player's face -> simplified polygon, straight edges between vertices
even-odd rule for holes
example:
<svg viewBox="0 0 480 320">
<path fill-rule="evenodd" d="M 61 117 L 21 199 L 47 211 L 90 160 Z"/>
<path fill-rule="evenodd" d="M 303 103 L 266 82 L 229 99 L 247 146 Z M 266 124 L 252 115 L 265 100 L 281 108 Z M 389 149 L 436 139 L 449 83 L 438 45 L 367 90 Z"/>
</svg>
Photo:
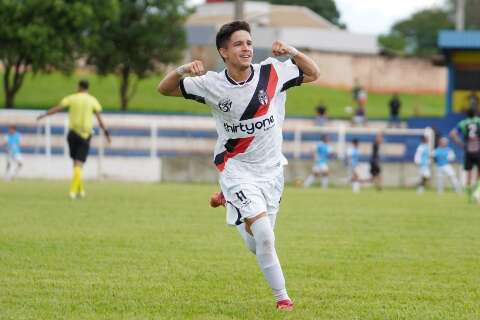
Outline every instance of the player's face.
<svg viewBox="0 0 480 320">
<path fill-rule="evenodd" d="M 223 51 L 222 55 L 223 55 L 227 63 L 233 66 L 238 67 L 242 69 L 250 67 L 252 61 L 253 53 L 253 49 L 251 36 L 248 32 L 243 30 L 240 30 L 233 33 L 230 38 L 227 48 L 222 50 Z"/>
</svg>

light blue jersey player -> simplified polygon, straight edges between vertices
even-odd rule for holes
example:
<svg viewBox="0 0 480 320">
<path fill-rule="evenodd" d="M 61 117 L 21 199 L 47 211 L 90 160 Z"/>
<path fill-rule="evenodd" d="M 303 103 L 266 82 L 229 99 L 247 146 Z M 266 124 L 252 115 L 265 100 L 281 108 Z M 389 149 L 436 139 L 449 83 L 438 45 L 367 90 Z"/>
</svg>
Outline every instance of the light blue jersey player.
<svg viewBox="0 0 480 320">
<path fill-rule="evenodd" d="M 448 138 L 441 138 L 438 147 L 434 150 L 433 155 L 435 162 L 436 166 L 437 184 L 437 191 L 440 195 L 444 190 L 443 180 L 445 175 L 449 178 L 456 192 L 459 193 L 462 191 L 459 181 L 457 178 L 453 168 L 450 163 L 455 160 L 455 155 L 452 149 L 448 145 Z"/>
<path fill-rule="evenodd" d="M 11 180 L 16 177 L 23 164 L 20 145 L 21 137 L 20 133 L 16 129 L 16 125 L 11 125 L 5 138 L 5 143 L 7 155 L 7 163 L 5 176 L 5 180 Z"/>
<path fill-rule="evenodd" d="M 423 135 L 421 144 L 417 147 L 414 158 L 414 161 L 418 168 L 419 178 L 419 182 L 418 187 L 416 192 L 420 194 L 424 192 L 427 183 L 431 175 L 430 168 L 431 158 L 431 154 L 427 139 L 424 135 Z"/>
<path fill-rule="evenodd" d="M 349 172 L 349 178 L 352 184 L 352 191 L 356 193 L 360 191 L 360 182 L 358 169 L 360 162 L 360 155 L 358 147 L 358 143 L 359 143 L 358 139 L 354 139 L 352 142 L 352 146 L 347 150 L 347 157 Z"/>
<path fill-rule="evenodd" d="M 319 143 L 315 147 L 315 154 L 314 156 L 315 160 L 314 165 L 312 168 L 312 172 L 307 178 L 304 183 L 304 187 L 308 187 L 312 185 L 315 181 L 316 177 L 321 176 L 322 187 L 327 190 L 328 186 L 328 179 L 329 169 L 328 165 L 329 159 L 332 153 L 332 149 L 328 142 L 328 136 L 324 135 Z"/>
</svg>

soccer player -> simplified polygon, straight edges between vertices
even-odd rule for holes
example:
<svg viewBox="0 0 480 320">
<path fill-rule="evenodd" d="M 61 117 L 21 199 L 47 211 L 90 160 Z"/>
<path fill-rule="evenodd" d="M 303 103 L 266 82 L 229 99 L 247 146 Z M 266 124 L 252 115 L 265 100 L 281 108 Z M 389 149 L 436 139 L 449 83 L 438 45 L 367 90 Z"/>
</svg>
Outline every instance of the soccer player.
<svg viewBox="0 0 480 320">
<path fill-rule="evenodd" d="M 311 82 L 318 78 L 319 71 L 317 65 L 308 57 L 294 48 L 280 41 L 275 41 L 272 46 L 272 56 L 288 56 L 288 60 L 282 62 L 274 58 L 269 58 L 258 64 L 252 64 L 253 46 L 249 24 L 243 21 L 235 21 L 222 26 L 216 36 L 217 49 L 226 66 L 225 70 L 219 72 L 205 71 L 202 61 L 194 61 L 181 66 L 167 74 L 158 87 L 159 93 L 170 96 L 182 96 L 208 105 L 216 122 L 218 138 L 215 148 L 214 163 L 219 172 L 219 183 L 227 204 L 227 223 L 236 227 L 250 251 L 256 255 L 257 261 L 275 297 L 278 310 L 293 310 L 293 304 L 287 293 L 283 272 L 275 248 L 274 226 L 283 189 L 284 180 L 283 169 L 286 160 L 282 153 L 282 126 L 285 109 L 285 91 L 304 82 Z"/>
<path fill-rule="evenodd" d="M 7 156 L 6 168 L 5 179 L 7 181 L 14 179 L 23 165 L 20 146 L 21 140 L 21 135 L 16 129 L 16 125 L 10 125 L 8 131 L 7 135 L 5 137 L 5 144 Z"/>
<path fill-rule="evenodd" d="M 434 150 L 433 155 L 436 164 L 437 184 L 437 191 L 440 195 L 444 190 L 443 179 L 445 175 L 449 178 L 454 188 L 457 193 L 461 193 L 461 187 L 453 168 L 450 163 L 455 160 L 455 155 L 452 149 L 448 145 L 448 139 L 444 137 L 439 140 L 439 146 Z"/>
<path fill-rule="evenodd" d="M 86 195 L 82 177 L 82 168 L 87 159 L 93 130 L 93 115 L 95 115 L 99 125 L 103 131 L 108 142 L 111 142 L 110 135 L 100 114 L 102 107 L 96 98 L 88 93 L 89 83 L 87 80 L 80 80 L 78 84 L 78 89 L 77 93 L 64 97 L 59 104 L 38 117 L 37 120 L 40 120 L 45 117 L 56 113 L 68 108 L 69 110 L 69 130 L 67 138 L 71 158 L 73 161 L 73 175 L 71 183 L 69 195 L 71 199 L 82 198 Z"/>
<path fill-rule="evenodd" d="M 321 181 L 323 190 L 328 188 L 328 182 L 329 169 L 328 165 L 329 159 L 332 153 L 332 149 L 328 142 L 328 135 L 322 135 L 321 140 L 315 147 L 315 162 L 312 168 L 312 172 L 307 178 L 304 183 L 304 187 L 310 187 L 318 176 L 321 176 Z"/>
<path fill-rule="evenodd" d="M 467 112 L 467 118 L 459 122 L 455 128 L 450 131 L 450 136 L 454 141 L 456 143 L 464 149 L 464 168 L 467 173 L 466 189 L 468 198 L 471 203 L 472 199 L 472 195 L 475 193 L 480 192 L 479 174 L 480 166 L 480 118 L 475 115 L 474 109 L 469 109 Z M 473 187 L 473 168 L 477 167 L 476 185 Z"/>
<path fill-rule="evenodd" d="M 383 137 L 382 133 L 377 133 L 375 137 L 374 143 L 372 145 L 372 151 L 369 163 L 370 163 L 370 173 L 371 175 L 370 182 L 373 182 L 377 190 L 382 190 L 382 181 L 380 161 L 380 146 L 383 141 Z"/>
<path fill-rule="evenodd" d="M 358 139 L 354 139 L 353 138 L 351 147 L 347 150 L 347 159 L 349 171 L 349 177 L 352 184 L 352 191 L 357 194 L 360 190 L 360 180 L 358 170 L 360 156 L 358 147 L 358 143 L 359 143 Z"/>
<path fill-rule="evenodd" d="M 423 136 L 421 142 L 417 148 L 415 153 L 414 160 L 415 163 L 418 167 L 418 171 L 420 179 L 417 189 L 417 193 L 420 194 L 424 193 L 427 184 L 430 177 L 430 161 L 431 155 L 426 136 Z"/>
</svg>

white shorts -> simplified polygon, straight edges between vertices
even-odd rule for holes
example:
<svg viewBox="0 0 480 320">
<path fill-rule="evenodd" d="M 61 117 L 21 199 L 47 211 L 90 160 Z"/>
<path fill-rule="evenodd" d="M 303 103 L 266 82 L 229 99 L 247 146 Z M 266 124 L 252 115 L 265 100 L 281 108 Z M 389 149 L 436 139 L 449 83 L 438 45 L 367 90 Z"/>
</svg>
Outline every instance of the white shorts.
<svg viewBox="0 0 480 320">
<path fill-rule="evenodd" d="M 321 164 L 317 164 L 313 166 L 312 171 L 315 173 L 323 173 L 328 172 L 328 165 L 325 163 Z"/>
<path fill-rule="evenodd" d="M 355 174 L 358 178 L 359 176 L 359 169 L 358 165 L 354 167 L 350 166 L 348 168 L 348 175 L 349 179 L 352 179 L 354 175 Z"/>
<path fill-rule="evenodd" d="M 449 164 L 442 166 L 437 166 L 437 175 L 441 176 L 446 175 L 450 177 L 453 176 L 455 176 L 455 173 L 453 167 Z"/>
<path fill-rule="evenodd" d="M 429 167 L 419 167 L 418 170 L 419 176 L 423 178 L 430 178 L 431 174 L 430 169 Z"/>
<path fill-rule="evenodd" d="M 23 159 L 20 153 L 12 154 L 8 153 L 7 156 L 7 163 L 14 162 L 21 164 Z"/>
<path fill-rule="evenodd" d="M 220 176 L 220 186 L 227 202 L 226 207 L 226 221 L 228 225 L 238 225 L 244 222 L 245 218 L 252 218 L 261 213 L 265 212 L 269 215 L 276 215 L 279 209 L 282 194 L 284 185 L 283 167 L 277 174 L 273 176 L 271 180 L 258 181 L 243 179 L 230 179 Z"/>
</svg>

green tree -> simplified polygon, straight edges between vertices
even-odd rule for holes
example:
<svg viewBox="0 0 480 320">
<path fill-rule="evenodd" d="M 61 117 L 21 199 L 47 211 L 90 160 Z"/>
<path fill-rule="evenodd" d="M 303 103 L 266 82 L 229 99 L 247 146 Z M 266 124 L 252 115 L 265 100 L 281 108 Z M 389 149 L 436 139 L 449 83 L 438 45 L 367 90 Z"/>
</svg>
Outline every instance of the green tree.
<svg viewBox="0 0 480 320">
<path fill-rule="evenodd" d="M 94 34 L 101 22 L 115 10 L 114 0 L 106 1 L 28 0 L 21 1 L 15 0 L 0 0 L 0 60 L 3 66 L 3 87 L 5 95 L 5 108 L 14 108 L 16 94 L 21 87 L 25 76 L 30 70 L 34 73 L 44 71 L 59 70 L 65 73 L 71 72 L 74 68 L 76 59 L 81 56 L 89 40 L 89 36 Z"/>
<path fill-rule="evenodd" d="M 393 25 L 389 34 L 380 36 L 379 41 L 387 50 L 397 51 L 403 49 L 401 53 L 409 55 L 428 57 L 437 53 L 437 35 L 440 30 L 453 28 L 453 24 L 449 18 L 449 13 L 445 10 L 439 8 L 437 9 L 428 9 L 419 11 L 413 14 L 410 18 L 400 21 Z"/>
<path fill-rule="evenodd" d="M 287 5 L 295 5 L 307 7 L 332 23 L 342 28 L 346 28 L 346 25 L 340 21 L 340 14 L 337 8 L 334 0 L 266 0 L 272 4 Z M 264 0 L 254 0 L 257 1 L 266 1 Z"/>
<path fill-rule="evenodd" d="M 89 62 L 96 67 L 99 75 L 116 74 L 120 75 L 120 97 L 121 107 L 123 111 L 127 110 L 129 101 L 135 93 L 139 81 L 149 75 L 159 63 L 166 64 L 178 61 L 182 57 L 182 53 L 186 45 L 186 36 L 184 28 L 184 23 L 189 12 L 186 8 L 183 0 L 120 0 L 120 9 L 118 13 L 118 18 L 103 26 L 95 43 L 90 50 Z"/>
</svg>

